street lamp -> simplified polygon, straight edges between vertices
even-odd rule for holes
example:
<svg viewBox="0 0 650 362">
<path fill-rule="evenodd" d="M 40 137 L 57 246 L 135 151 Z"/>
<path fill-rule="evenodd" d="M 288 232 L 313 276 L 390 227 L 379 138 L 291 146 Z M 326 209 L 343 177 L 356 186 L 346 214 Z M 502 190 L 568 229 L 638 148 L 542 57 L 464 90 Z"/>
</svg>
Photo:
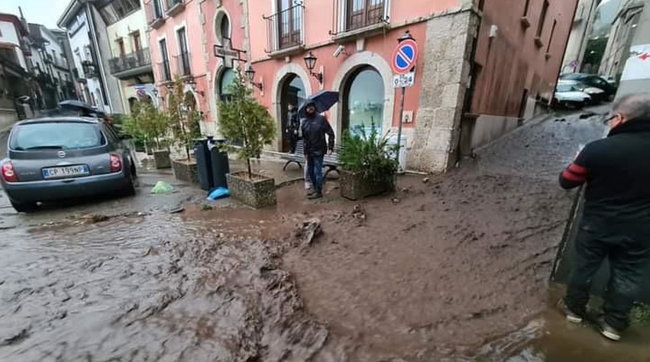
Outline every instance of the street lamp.
<svg viewBox="0 0 650 362">
<path fill-rule="evenodd" d="M 307 56 L 304 57 L 305 62 L 306 66 L 309 71 L 311 76 L 312 76 L 318 80 L 320 84 L 323 84 L 323 72 L 315 73 L 313 71 L 316 65 L 317 60 L 318 60 L 316 56 L 310 51 Z"/>
<path fill-rule="evenodd" d="M 249 64 L 249 66 L 245 71 L 245 75 L 251 85 L 257 88 L 262 92 L 263 90 L 263 84 L 262 82 L 258 83 L 254 81 L 255 77 L 255 70 Z"/>
<path fill-rule="evenodd" d="M 398 42 L 400 43 L 406 40 L 414 40 L 413 36 L 411 35 L 409 30 L 407 30 L 403 35 L 398 38 Z"/>
</svg>

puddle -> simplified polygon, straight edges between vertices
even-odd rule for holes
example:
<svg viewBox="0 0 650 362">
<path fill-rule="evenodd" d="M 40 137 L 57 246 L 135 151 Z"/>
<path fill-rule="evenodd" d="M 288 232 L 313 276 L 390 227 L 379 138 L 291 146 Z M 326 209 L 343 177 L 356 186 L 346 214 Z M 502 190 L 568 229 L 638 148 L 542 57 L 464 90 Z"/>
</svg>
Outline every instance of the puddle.
<svg viewBox="0 0 650 362">
<path fill-rule="evenodd" d="M 567 322 L 556 308 L 550 308 L 522 328 L 503 337 L 490 342 L 481 347 L 477 352 L 466 359 L 468 361 L 543 362 L 565 361 L 580 362 L 611 362 L 615 361 L 636 362 L 650 362 L 650 326 L 633 326 L 624 334 L 624 340 L 618 343 L 611 342 L 602 337 L 592 325 L 586 324 L 577 325 Z M 557 301 L 561 295 L 560 288 L 554 287 L 552 291 L 553 300 Z"/>
</svg>

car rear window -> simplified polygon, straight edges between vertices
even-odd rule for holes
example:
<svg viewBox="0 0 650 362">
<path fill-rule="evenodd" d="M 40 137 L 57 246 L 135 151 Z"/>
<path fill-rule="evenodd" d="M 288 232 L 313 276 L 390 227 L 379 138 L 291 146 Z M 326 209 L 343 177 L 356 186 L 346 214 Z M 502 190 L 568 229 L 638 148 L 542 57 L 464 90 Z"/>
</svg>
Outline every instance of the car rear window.
<svg viewBox="0 0 650 362">
<path fill-rule="evenodd" d="M 20 125 L 13 131 L 10 143 L 11 150 L 58 149 L 81 149 L 98 147 L 104 145 L 106 141 L 98 126 L 94 124 L 75 122 L 52 122 L 50 123 L 36 123 Z"/>
</svg>

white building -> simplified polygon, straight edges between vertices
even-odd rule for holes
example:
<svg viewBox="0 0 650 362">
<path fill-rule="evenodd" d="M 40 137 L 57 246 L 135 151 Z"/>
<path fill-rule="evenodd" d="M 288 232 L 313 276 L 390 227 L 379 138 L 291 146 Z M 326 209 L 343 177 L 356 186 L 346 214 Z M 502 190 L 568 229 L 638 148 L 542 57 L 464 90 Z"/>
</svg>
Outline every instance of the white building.
<svg viewBox="0 0 650 362">
<path fill-rule="evenodd" d="M 28 34 L 27 29 L 23 23 L 14 15 L 0 13 L 0 129 L 7 127 L 24 115 L 24 109 L 17 107 L 17 98 L 24 96 L 29 96 L 31 92 L 27 80 L 29 77 L 27 71 L 27 65 L 25 53 L 29 54 L 29 49 L 27 45 L 26 38 Z"/>
<path fill-rule="evenodd" d="M 569 39 L 563 61 L 561 73 L 572 73 L 579 72 L 585 53 L 590 35 L 592 31 L 593 24 L 597 14 L 597 7 L 600 0 L 580 0 L 576 12 L 573 22 Z"/>
<path fill-rule="evenodd" d="M 74 98 L 74 87 L 72 84 L 72 77 L 67 58 L 65 47 L 60 38 L 43 25 L 30 23 L 28 26 L 31 54 L 27 59 L 28 66 L 35 79 L 35 92 L 38 94 L 36 106 L 41 109 L 48 109 L 55 108 L 58 103 L 63 100 Z"/>
<path fill-rule="evenodd" d="M 620 81 L 617 97 L 625 94 L 647 92 L 650 87 L 650 5 L 647 0 L 625 0 L 619 10 L 613 23 L 603 62 L 600 69 L 601 73 L 615 78 Z"/>
<path fill-rule="evenodd" d="M 102 17 L 107 26 L 108 39 L 112 55 L 109 61 L 109 70 L 111 75 L 120 80 L 122 104 L 125 112 L 129 113 L 135 101 L 143 99 L 157 102 L 151 58 L 151 54 L 149 49 L 147 35 L 148 26 L 144 9 L 139 0 L 115 0 L 108 2 L 99 2 L 97 6 Z"/>
<path fill-rule="evenodd" d="M 111 53 L 106 30 L 106 26 L 96 7 L 100 1 L 92 0 L 72 0 L 66 8 L 58 23 L 59 27 L 67 29 L 74 65 L 74 77 L 76 82 L 77 90 L 80 99 L 107 113 L 124 113 L 121 94 L 121 88 L 118 80 L 110 75 L 109 64 Z"/>
</svg>

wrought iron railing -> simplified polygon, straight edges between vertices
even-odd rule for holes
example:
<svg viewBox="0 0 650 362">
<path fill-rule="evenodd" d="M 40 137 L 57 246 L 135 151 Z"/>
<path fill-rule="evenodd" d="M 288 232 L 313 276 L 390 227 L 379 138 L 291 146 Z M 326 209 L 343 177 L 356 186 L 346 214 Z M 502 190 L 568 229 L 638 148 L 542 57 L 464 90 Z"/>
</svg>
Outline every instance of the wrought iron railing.
<svg viewBox="0 0 650 362">
<path fill-rule="evenodd" d="M 129 70 L 149 66 L 151 65 L 151 55 L 148 47 L 140 50 L 120 57 L 116 57 L 109 60 L 110 69 L 112 74 L 117 74 Z"/>
<path fill-rule="evenodd" d="M 169 60 L 167 59 L 160 62 L 158 64 L 158 78 L 162 81 L 163 81 L 167 82 L 172 80 L 170 66 Z"/>
<path fill-rule="evenodd" d="M 180 12 L 184 7 L 184 0 L 164 0 L 165 2 L 165 8 L 168 15 L 172 16 Z"/>
<path fill-rule="evenodd" d="M 281 50 L 298 46 L 304 45 L 304 19 L 305 10 L 304 5 L 300 3 L 279 12 L 268 17 L 263 17 L 267 22 L 267 52 L 275 52 Z"/>
<path fill-rule="evenodd" d="M 333 0 L 334 12 L 334 21 L 332 33 L 334 35 L 361 29 L 374 25 L 389 22 L 388 11 L 388 4 L 389 0 Z"/>
<path fill-rule="evenodd" d="M 155 27 L 163 22 L 164 18 L 164 11 L 162 5 L 161 0 L 151 0 L 146 6 L 146 15 L 149 26 Z"/>
<path fill-rule="evenodd" d="M 184 52 L 174 57 L 175 62 L 177 67 L 177 74 L 180 76 L 190 76 L 191 74 L 190 59 L 189 54 L 188 52 Z"/>
</svg>

